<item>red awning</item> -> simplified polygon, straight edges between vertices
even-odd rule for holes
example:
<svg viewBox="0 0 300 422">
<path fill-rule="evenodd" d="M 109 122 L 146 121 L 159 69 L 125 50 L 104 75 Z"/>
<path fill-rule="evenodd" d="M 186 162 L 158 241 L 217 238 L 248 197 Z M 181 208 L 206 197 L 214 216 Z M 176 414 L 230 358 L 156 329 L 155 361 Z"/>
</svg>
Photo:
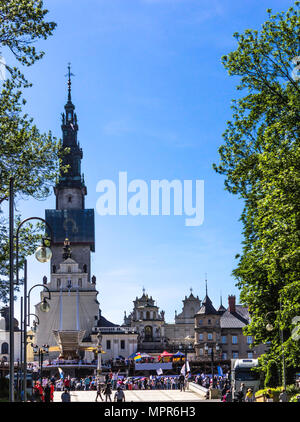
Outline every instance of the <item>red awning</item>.
<svg viewBox="0 0 300 422">
<path fill-rule="evenodd" d="M 159 357 L 158 355 L 158 359 L 166 357 L 172 357 L 173 355 L 173 354 L 166 351 L 164 351 Z"/>
</svg>

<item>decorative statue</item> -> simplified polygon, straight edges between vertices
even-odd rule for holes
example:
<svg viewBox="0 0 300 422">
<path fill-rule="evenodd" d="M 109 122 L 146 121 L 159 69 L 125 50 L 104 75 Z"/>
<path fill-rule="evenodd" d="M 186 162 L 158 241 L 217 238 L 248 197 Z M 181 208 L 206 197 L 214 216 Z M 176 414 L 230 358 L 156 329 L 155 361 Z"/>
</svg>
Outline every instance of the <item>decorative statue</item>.
<svg viewBox="0 0 300 422">
<path fill-rule="evenodd" d="M 102 345 L 102 339 L 103 337 L 101 333 L 99 332 L 98 331 L 97 338 L 97 345 L 100 346 Z"/>
</svg>

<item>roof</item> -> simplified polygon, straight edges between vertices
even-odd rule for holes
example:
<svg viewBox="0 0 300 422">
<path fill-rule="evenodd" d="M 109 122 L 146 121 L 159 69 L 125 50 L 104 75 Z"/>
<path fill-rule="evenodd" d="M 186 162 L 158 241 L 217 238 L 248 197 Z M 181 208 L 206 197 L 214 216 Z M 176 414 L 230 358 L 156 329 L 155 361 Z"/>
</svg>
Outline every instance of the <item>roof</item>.
<svg viewBox="0 0 300 422">
<path fill-rule="evenodd" d="M 120 326 L 109 321 L 104 317 L 101 315 L 98 320 L 98 322 L 97 326 L 100 327 L 117 327 Z"/>
<path fill-rule="evenodd" d="M 218 313 L 222 314 L 223 313 L 226 311 L 226 308 L 222 305 L 221 304 L 218 310 Z"/>
<path fill-rule="evenodd" d="M 218 314 L 217 310 L 214 307 L 212 303 L 212 302 L 208 296 L 207 294 L 202 302 L 202 305 L 200 309 L 197 313 L 197 315 L 202 314 L 209 315 Z"/>
<path fill-rule="evenodd" d="M 228 308 L 223 314 L 220 319 L 220 327 L 223 328 L 242 328 L 246 325 L 249 324 L 250 318 L 248 310 L 248 308 L 241 305 L 235 305 L 236 311 L 232 313 L 231 313 Z"/>
</svg>

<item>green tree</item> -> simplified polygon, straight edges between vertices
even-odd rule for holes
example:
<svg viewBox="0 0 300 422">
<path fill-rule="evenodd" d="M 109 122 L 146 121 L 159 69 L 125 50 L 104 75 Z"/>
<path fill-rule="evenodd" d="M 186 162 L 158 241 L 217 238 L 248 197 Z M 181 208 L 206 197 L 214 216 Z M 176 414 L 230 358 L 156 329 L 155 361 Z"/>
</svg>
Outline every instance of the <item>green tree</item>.
<svg viewBox="0 0 300 422">
<path fill-rule="evenodd" d="M 300 364 L 300 353 L 299 342 L 291 338 L 292 318 L 300 314 L 300 149 L 299 139 L 300 119 L 300 82 L 292 74 L 294 67 L 293 59 L 300 55 L 300 25 L 299 2 L 295 2 L 294 7 L 289 8 L 286 12 L 275 14 L 268 10 L 269 17 L 260 30 L 247 30 L 242 34 L 234 34 L 238 44 L 236 50 L 223 57 L 222 61 L 230 76 L 236 76 L 241 78 L 236 90 L 247 93 L 234 100 L 232 105 L 233 117 L 228 123 L 223 137 L 225 142 L 219 149 L 220 163 L 213 168 L 225 177 L 225 189 L 243 199 L 245 204 L 241 217 L 243 225 L 243 249 L 236 268 L 233 272 L 240 290 L 241 301 L 249 307 L 251 322 L 246 329 L 247 334 L 254 336 L 256 344 L 271 342 L 269 353 L 262 359 L 263 369 L 267 370 L 268 360 L 275 360 L 279 366 L 282 361 L 280 329 L 284 332 L 283 345 L 287 366 L 296 366 Z M 270 332 L 266 330 L 266 325 L 269 320 L 274 326 L 274 330 Z"/>
<path fill-rule="evenodd" d="M 8 251 L 7 215 L 5 213 L 5 204 L 9 196 L 9 178 L 14 176 L 14 187 L 16 198 L 32 197 L 41 199 L 47 196 L 59 171 L 60 159 L 60 143 L 52 136 L 51 132 L 41 133 L 34 123 L 32 118 L 24 112 L 25 99 L 23 95 L 25 89 L 29 88 L 31 85 L 24 75 L 22 69 L 32 65 L 44 55 L 44 51 L 38 51 L 34 43 L 40 39 L 46 39 L 52 34 L 56 24 L 45 20 L 48 11 L 44 9 L 42 0 L 0 0 L 0 44 L 1 66 L 5 66 L 7 78 L 2 84 L 0 95 L 0 249 L 0 299 L 5 301 L 7 297 Z M 22 232 L 20 247 L 21 257 L 32 253 L 37 240 L 36 231 L 28 225 Z M 7 57 L 16 64 L 12 66 L 8 61 Z"/>
<path fill-rule="evenodd" d="M 265 380 L 265 387 L 274 388 L 276 388 L 279 384 L 278 370 L 278 366 L 276 362 L 274 360 L 270 360 L 268 363 L 266 375 Z"/>
</svg>

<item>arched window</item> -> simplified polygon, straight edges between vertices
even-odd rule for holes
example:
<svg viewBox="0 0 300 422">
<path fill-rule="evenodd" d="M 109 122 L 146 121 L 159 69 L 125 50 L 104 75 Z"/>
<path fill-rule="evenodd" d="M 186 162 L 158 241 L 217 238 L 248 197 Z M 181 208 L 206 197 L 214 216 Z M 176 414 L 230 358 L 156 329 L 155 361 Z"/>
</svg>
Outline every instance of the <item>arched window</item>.
<svg viewBox="0 0 300 422">
<path fill-rule="evenodd" d="M 57 288 L 60 288 L 61 286 L 61 279 L 58 278 L 57 281 Z"/>
<path fill-rule="evenodd" d="M 7 354 L 10 352 L 8 351 L 9 349 L 8 343 L 4 342 L 3 344 L 2 342 L 1 349 L 1 354 Z"/>
<path fill-rule="evenodd" d="M 78 280 L 78 287 L 81 288 L 82 286 L 82 280 L 80 277 Z"/>
<path fill-rule="evenodd" d="M 149 320 L 150 320 L 150 313 L 148 310 L 146 313 L 146 319 Z"/>
</svg>

